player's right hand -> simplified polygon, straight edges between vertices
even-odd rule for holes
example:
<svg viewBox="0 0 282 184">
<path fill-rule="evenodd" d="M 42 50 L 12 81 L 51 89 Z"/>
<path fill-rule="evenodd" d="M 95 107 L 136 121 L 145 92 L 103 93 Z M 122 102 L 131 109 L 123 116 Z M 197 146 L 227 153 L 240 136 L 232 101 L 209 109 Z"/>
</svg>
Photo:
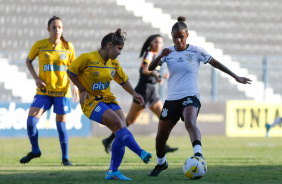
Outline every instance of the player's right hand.
<svg viewBox="0 0 282 184">
<path fill-rule="evenodd" d="M 80 101 L 81 105 L 83 105 L 84 107 L 85 101 L 86 98 L 91 99 L 87 91 L 85 90 L 83 90 L 80 94 Z"/>
<path fill-rule="evenodd" d="M 173 51 L 167 48 L 165 48 L 166 49 L 163 49 L 161 54 L 162 58 L 164 56 L 170 55 L 169 54 Z"/>
</svg>

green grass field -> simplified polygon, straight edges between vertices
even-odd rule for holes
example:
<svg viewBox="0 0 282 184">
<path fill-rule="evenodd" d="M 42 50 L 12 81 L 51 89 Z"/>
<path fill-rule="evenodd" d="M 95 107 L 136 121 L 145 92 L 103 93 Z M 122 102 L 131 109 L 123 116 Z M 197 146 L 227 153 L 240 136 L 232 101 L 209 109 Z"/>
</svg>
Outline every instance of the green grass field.
<svg viewBox="0 0 282 184">
<path fill-rule="evenodd" d="M 62 184 L 69 183 L 147 183 L 176 184 L 187 183 L 220 183 L 224 184 L 237 183 L 282 183 L 282 145 L 281 138 L 230 138 L 215 136 L 207 136 L 202 138 L 204 156 L 208 166 L 208 171 L 206 175 L 199 180 L 190 180 L 185 177 L 182 170 L 182 165 L 187 158 L 193 155 L 192 147 L 187 135 L 186 137 L 171 137 L 168 143 L 172 146 L 179 147 L 177 152 L 167 154 L 167 160 L 169 164 L 168 170 L 160 174 L 159 177 L 153 178 L 147 176 L 149 172 L 153 169 L 156 163 L 156 159 L 154 145 L 154 137 L 146 137 L 136 136 L 136 139 L 143 149 L 150 151 L 153 155 L 152 161 L 147 165 L 143 163 L 139 157 L 127 149 L 122 163 L 120 169 L 124 175 L 130 177 L 133 181 L 106 181 L 104 177 L 110 162 L 110 155 L 106 154 L 101 143 L 102 137 L 80 138 L 70 138 L 70 146 L 69 155 L 73 166 L 65 167 L 61 165 L 61 156 L 58 138 L 39 138 L 42 154 L 41 158 L 34 159 L 30 163 L 23 165 L 18 162 L 20 158 L 30 151 L 30 144 L 28 138 L 16 139 L 0 139 L 0 184 L 35 183 L 58 183 Z"/>
</svg>

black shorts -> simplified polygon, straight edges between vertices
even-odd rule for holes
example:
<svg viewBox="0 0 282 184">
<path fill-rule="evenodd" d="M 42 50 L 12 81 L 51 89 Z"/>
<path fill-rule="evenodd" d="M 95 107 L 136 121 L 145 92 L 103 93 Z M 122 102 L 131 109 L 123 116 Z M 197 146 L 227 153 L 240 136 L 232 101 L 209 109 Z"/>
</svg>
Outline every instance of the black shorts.
<svg viewBox="0 0 282 184">
<path fill-rule="evenodd" d="M 166 100 L 164 104 L 160 118 L 160 120 L 170 120 L 174 123 L 177 123 L 180 118 L 181 118 L 182 121 L 184 121 L 183 114 L 182 116 L 183 111 L 186 106 L 192 106 L 196 107 L 198 112 L 196 113 L 199 113 L 201 106 L 201 104 L 197 97 L 191 96 L 189 96 L 179 100 L 172 100 L 170 101 Z"/>
<path fill-rule="evenodd" d="M 145 83 L 139 82 L 135 89 L 135 91 L 141 95 L 143 97 L 144 101 L 144 107 L 149 107 L 153 106 L 156 102 L 160 100 L 160 99 L 157 95 L 155 91 L 155 87 L 154 84 L 150 83 Z M 133 102 L 140 104 L 139 102 L 134 99 L 133 98 Z"/>
</svg>

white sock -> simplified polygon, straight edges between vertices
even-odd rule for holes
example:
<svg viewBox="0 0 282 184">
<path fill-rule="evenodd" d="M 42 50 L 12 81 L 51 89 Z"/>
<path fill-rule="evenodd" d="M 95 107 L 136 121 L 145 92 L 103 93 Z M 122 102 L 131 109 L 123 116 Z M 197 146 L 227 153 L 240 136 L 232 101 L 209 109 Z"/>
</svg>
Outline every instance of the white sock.
<svg viewBox="0 0 282 184">
<path fill-rule="evenodd" d="M 279 118 L 275 119 L 275 120 L 270 126 L 272 127 L 278 124 L 280 124 L 282 119 L 281 118 L 280 116 Z"/>
<path fill-rule="evenodd" d="M 166 155 L 162 158 L 157 157 L 157 164 L 159 165 L 163 165 L 166 161 Z"/>
<path fill-rule="evenodd" d="M 193 148 L 194 150 L 194 154 L 197 153 L 201 153 L 202 155 L 202 149 L 201 145 L 197 145 L 199 144 L 195 145 Z"/>
</svg>

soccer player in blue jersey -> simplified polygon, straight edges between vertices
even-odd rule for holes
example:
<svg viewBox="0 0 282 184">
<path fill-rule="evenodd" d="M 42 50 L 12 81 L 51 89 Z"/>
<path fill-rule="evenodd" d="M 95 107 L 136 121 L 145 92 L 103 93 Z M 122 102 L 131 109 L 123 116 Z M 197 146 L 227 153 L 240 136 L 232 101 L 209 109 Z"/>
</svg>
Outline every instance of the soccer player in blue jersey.
<svg viewBox="0 0 282 184">
<path fill-rule="evenodd" d="M 31 159 L 36 158 L 41 156 L 41 153 L 38 142 L 38 131 L 36 126 L 40 118 L 45 111 L 50 109 L 53 104 L 54 108 L 54 113 L 56 113 L 56 122 L 62 153 L 62 163 L 66 166 L 72 165 L 68 156 L 68 135 L 66 127 L 67 114 L 71 111 L 70 105 L 71 101 L 71 96 L 70 81 L 67 74 L 67 68 L 75 58 L 75 54 L 73 44 L 65 40 L 62 34 L 63 32 L 63 22 L 59 17 L 53 16 L 48 22 L 48 30 L 50 34 L 50 37 L 46 39 L 38 41 L 33 45 L 26 60 L 26 64 L 37 85 L 37 92 L 32 103 L 28 114 L 27 125 L 27 131 L 33 150 L 19 161 L 23 164 L 28 163 Z M 36 74 L 32 62 L 38 56 L 39 64 L 39 75 Z M 74 88 L 73 92 L 76 97 L 76 102 L 78 99 L 78 92 L 76 88 Z"/>
<path fill-rule="evenodd" d="M 138 101 L 142 105 L 145 103 L 141 95 L 135 92 L 130 83 L 127 76 L 124 72 L 119 63 L 117 58 L 123 48 L 125 39 L 124 34 L 120 31 L 122 30 L 118 28 L 116 32 L 107 34 L 101 41 L 101 48 L 97 51 L 82 54 L 69 66 L 68 73 L 69 77 L 78 88 L 80 92 L 80 99 L 81 107 L 85 115 L 90 119 L 106 126 L 114 133 L 116 137 L 112 144 L 112 154 L 110 167 L 104 178 L 108 180 L 131 180 L 131 179 L 123 175 L 118 169 L 122 161 L 125 151 L 125 147 L 127 147 L 138 155 L 144 163 L 148 163 L 152 157 L 151 153 L 149 153 L 140 148 L 130 131 L 126 127 L 126 121 L 122 111 L 110 89 L 110 83 L 113 79 L 122 86 L 125 91 L 132 95 L 134 99 Z"/>
<path fill-rule="evenodd" d="M 201 105 L 200 100 L 200 96 L 197 85 L 197 78 L 200 62 L 207 63 L 233 77 L 239 83 L 247 84 L 251 82 L 250 79 L 243 77 L 239 77 L 222 64 L 215 59 L 203 49 L 200 47 L 192 45 L 186 43 L 189 34 L 187 25 L 184 22 L 186 17 L 179 16 L 177 22 L 173 25 L 171 33 L 174 45 L 168 48 L 163 49 L 157 57 L 150 63 L 149 68 L 150 71 L 154 70 L 158 65 L 162 65 L 166 61 L 170 76 L 168 80 L 168 94 L 163 107 L 159 121 L 158 130 L 156 137 L 157 164 L 148 176 L 158 176 L 160 172 L 168 168 L 168 164 L 166 160 L 165 151 L 166 143 L 169 137 L 171 131 L 180 118 L 184 121 L 187 132 L 188 131 L 194 151 L 194 155 L 197 156 L 202 157 L 201 134 L 199 129 L 196 124 L 197 118 Z"/>
<path fill-rule="evenodd" d="M 126 119 L 127 126 L 132 125 L 141 114 L 147 106 L 157 117 L 160 117 L 161 112 L 163 104 L 159 97 L 157 96 L 155 88 L 155 84 L 162 82 L 162 78 L 168 79 L 169 75 L 166 73 L 162 75 L 160 73 L 160 67 L 158 67 L 153 71 L 148 71 L 148 67 L 150 63 L 158 54 L 162 50 L 163 44 L 163 39 L 160 34 L 156 34 L 148 37 L 143 45 L 140 53 L 140 57 L 142 57 L 142 61 L 139 72 L 140 76 L 138 83 L 135 89 L 137 93 L 141 94 L 144 100 L 144 105 L 140 105 L 140 103 L 134 99 Z M 107 138 L 102 140 L 105 150 L 108 154 L 110 152 L 111 144 L 115 137 L 114 132 Z M 166 148 L 166 152 L 174 152 L 179 148 L 174 148 L 167 145 Z"/>
</svg>

